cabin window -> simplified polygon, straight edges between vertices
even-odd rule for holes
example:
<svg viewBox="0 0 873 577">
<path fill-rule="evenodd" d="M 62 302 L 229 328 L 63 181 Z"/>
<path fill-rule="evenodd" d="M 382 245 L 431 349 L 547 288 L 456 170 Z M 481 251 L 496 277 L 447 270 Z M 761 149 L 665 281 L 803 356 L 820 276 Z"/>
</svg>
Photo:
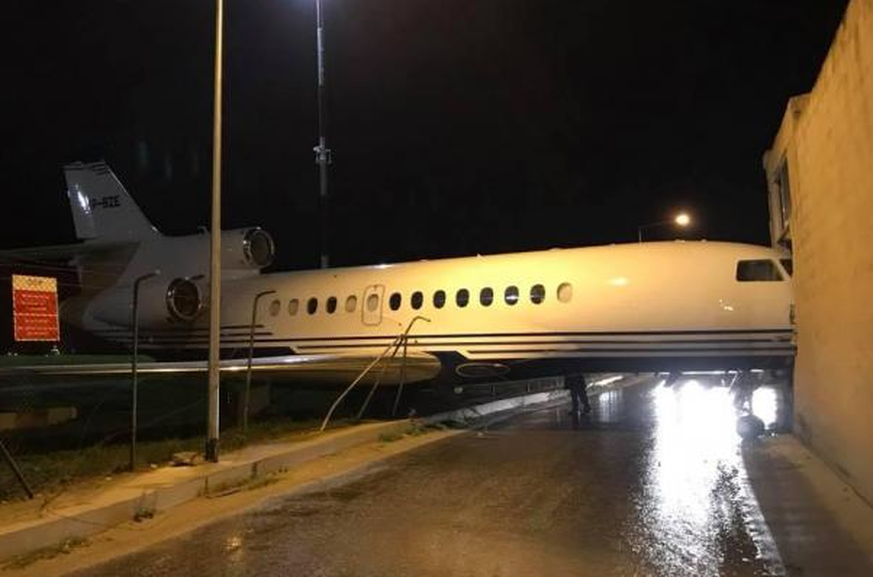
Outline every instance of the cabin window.
<svg viewBox="0 0 873 577">
<path fill-rule="evenodd" d="M 308 314 L 312 315 L 316 313 L 318 308 L 318 298 L 313 297 L 308 300 L 307 305 L 307 310 Z"/>
<path fill-rule="evenodd" d="M 421 308 L 423 304 L 423 293 L 420 291 L 415 291 L 411 296 L 410 302 L 413 309 L 417 310 Z"/>
<path fill-rule="evenodd" d="M 486 307 L 491 305 L 493 301 L 494 296 L 493 289 L 489 287 L 481 288 L 480 295 L 480 304 Z"/>
<path fill-rule="evenodd" d="M 444 290 L 439 290 L 434 293 L 433 299 L 433 303 L 435 308 L 440 309 L 445 305 L 446 299 L 446 294 Z"/>
<path fill-rule="evenodd" d="M 337 306 L 337 298 L 332 296 L 327 299 L 326 305 L 326 309 L 329 314 L 333 314 L 336 310 Z"/>
<path fill-rule="evenodd" d="M 518 302 L 519 298 L 519 290 L 517 286 L 510 286 L 505 289 L 505 293 L 504 295 L 506 304 L 513 306 Z"/>
<path fill-rule="evenodd" d="M 747 260 L 738 262 L 736 272 L 736 280 L 741 282 L 756 281 L 772 282 L 777 281 L 781 281 L 782 277 L 773 261 L 765 259 L 759 260 Z"/>
<path fill-rule="evenodd" d="M 572 300 L 573 288 L 571 283 L 565 282 L 560 284 L 557 290 L 557 297 L 559 301 L 563 303 L 567 303 Z"/>
<path fill-rule="evenodd" d="M 277 299 L 270 303 L 269 311 L 270 315 L 274 317 L 278 315 L 281 309 L 281 302 Z"/>
<path fill-rule="evenodd" d="M 780 261 L 785 271 L 789 276 L 793 276 L 793 263 L 792 259 L 788 258 L 789 259 L 781 259 Z"/>
<path fill-rule="evenodd" d="M 469 291 L 466 289 L 459 289 L 456 294 L 456 303 L 458 307 L 462 308 L 466 307 L 469 302 Z"/>
<path fill-rule="evenodd" d="M 297 314 L 299 309 L 299 302 L 296 298 L 290 300 L 288 304 L 288 313 L 291 317 Z"/>
<path fill-rule="evenodd" d="M 379 294 L 372 293 L 367 297 L 366 306 L 368 312 L 375 312 L 379 307 Z"/>
<path fill-rule="evenodd" d="M 345 312 L 351 313 L 356 310 L 357 302 L 357 298 L 354 294 L 347 297 L 345 304 Z"/>
<path fill-rule="evenodd" d="M 531 301 L 535 304 L 540 304 L 545 301 L 546 292 L 544 286 L 540 284 L 536 284 L 531 287 L 530 293 L 530 297 Z"/>
<path fill-rule="evenodd" d="M 402 301 L 402 297 L 400 293 L 395 292 L 390 296 L 389 301 L 389 305 L 392 311 L 396 311 L 400 308 Z"/>
</svg>

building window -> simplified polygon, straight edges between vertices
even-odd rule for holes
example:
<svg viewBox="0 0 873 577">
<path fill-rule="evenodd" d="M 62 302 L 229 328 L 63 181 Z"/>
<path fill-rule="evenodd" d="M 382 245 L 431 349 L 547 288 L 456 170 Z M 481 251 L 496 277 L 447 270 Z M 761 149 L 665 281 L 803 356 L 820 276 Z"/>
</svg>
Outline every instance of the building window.
<svg viewBox="0 0 873 577">
<path fill-rule="evenodd" d="M 741 282 L 756 281 L 772 282 L 783 280 L 774 262 L 770 260 L 763 259 L 761 260 L 747 260 L 738 262 L 736 272 L 736 280 Z"/>
<path fill-rule="evenodd" d="M 539 304 L 543 303 L 545 299 L 546 293 L 544 286 L 540 284 L 532 285 L 530 292 L 530 296 L 531 302 L 535 304 Z"/>
<path fill-rule="evenodd" d="M 327 299 L 326 305 L 326 309 L 329 314 L 333 314 L 336 310 L 337 306 L 337 298 L 332 296 Z"/>
<path fill-rule="evenodd" d="M 389 301 L 389 305 L 392 311 L 396 311 L 400 308 L 402 301 L 402 297 L 400 293 L 395 292 L 390 296 Z"/>
<path fill-rule="evenodd" d="M 278 315 L 281 309 L 281 302 L 277 299 L 272 301 L 270 305 L 269 310 L 270 315 L 274 317 Z"/>
<path fill-rule="evenodd" d="M 517 286 L 510 286 L 505 289 L 505 293 L 504 295 L 506 304 L 512 306 L 518 302 L 519 298 L 519 290 Z"/>
<path fill-rule="evenodd" d="M 423 304 L 423 293 L 420 291 L 415 291 L 411 296 L 410 302 L 413 309 L 417 310 L 421 308 Z"/>
<path fill-rule="evenodd" d="M 439 290 L 434 293 L 433 299 L 433 303 L 435 308 L 440 309 L 445 305 L 446 299 L 446 294 L 444 290 Z"/>
<path fill-rule="evenodd" d="M 469 302 L 469 291 L 466 289 L 459 289 L 456 294 L 456 303 L 458 307 L 462 308 L 466 307 Z"/>
<path fill-rule="evenodd" d="M 791 216 L 792 208 L 791 189 L 788 164 L 787 160 L 784 160 L 780 167 L 777 178 L 777 184 L 779 188 L 780 206 L 783 230 L 789 225 Z"/>
<path fill-rule="evenodd" d="M 557 290 L 557 297 L 559 301 L 563 303 L 567 303 L 571 301 L 573 292 L 572 284 L 565 282 L 560 284 Z"/>
<path fill-rule="evenodd" d="M 288 313 L 291 317 L 297 314 L 299 309 L 299 302 L 296 298 L 290 300 L 288 304 Z"/>
<path fill-rule="evenodd" d="M 480 294 L 480 305 L 487 307 L 491 305 L 493 301 L 494 296 L 493 291 L 490 287 L 486 287 L 481 289 Z"/>
<path fill-rule="evenodd" d="M 313 297 L 308 300 L 307 305 L 307 310 L 308 314 L 312 315 L 316 313 L 318 308 L 318 298 Z"/>
<path fill-rule="evenodd" d="M 347 297 L 345 304 L 345 312 L 351 313 L 356 310 L 357 302 L 357 298 L 354 294 Z"/>
<path fill-rule="evenodd" d="M 792 259 L 789 258 L 785 259 L 781 259 L 780 261 L 785 271 L 789 276 L 793 276 L 793 263 Z"/>
</svg>

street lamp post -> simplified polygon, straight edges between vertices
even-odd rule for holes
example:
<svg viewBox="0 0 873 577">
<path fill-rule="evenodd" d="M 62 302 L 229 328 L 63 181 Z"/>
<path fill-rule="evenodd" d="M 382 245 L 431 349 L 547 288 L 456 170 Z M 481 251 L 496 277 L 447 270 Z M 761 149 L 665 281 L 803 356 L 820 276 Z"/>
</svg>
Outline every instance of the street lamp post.
<svg viewBox="0 0 873 577">
<path fill-rule="evenodd" d="M 138 311 L 139 289 L 141 283 L 160 274 L 159 270 L 142 275 L 135 279 L 133 290 L 132 315 L 133 341 L 131 366 L 132 374 L 131 403 L 131 431 L 130 454 L 130 470 L 135 472 L 136 459 L 138 396 L 138 352 L 139 322 Z"/>
<path fill-rule="evenodd" d="M 208 379 L 208 417 L 205 454 L 207 460 L 217 463 L 219 452 L 219 404 L 220 322 L 221 258 L 221 157 L 222 55 L 223 33 L 223 0 L 216 0 L 215 36 L 214 89 L 212 178 L 211 221 L 210 233 L 209 334 Z"/>
<path fill-rule="evenodd" d="M 649 228 L 674 224 L 683 228 L 689 226 L 691 222 L 690 216 L 686 213 L 680 213 L 675 218 L 646 224 L 638 226 L 638 242 L 643 243 L 643 230 Z"/>
<path fill-rule="evenodd" d="M 331 162 L 331 151 L 327 146 L 326 130 L 327 126 L 326 109 L 326 90 L 324 44 L 324 23 L 322 5 L 322 0 L 316 0 L 317 79 L 318 129 L 319 133 L 318 144 L 313 148 L 319 168 L 319 187 L 320 235 L 321 242 L 320 251 L 320 268 L 329 268 L 329 213 L 328 190 L 328 166 Z"/>
</svg>

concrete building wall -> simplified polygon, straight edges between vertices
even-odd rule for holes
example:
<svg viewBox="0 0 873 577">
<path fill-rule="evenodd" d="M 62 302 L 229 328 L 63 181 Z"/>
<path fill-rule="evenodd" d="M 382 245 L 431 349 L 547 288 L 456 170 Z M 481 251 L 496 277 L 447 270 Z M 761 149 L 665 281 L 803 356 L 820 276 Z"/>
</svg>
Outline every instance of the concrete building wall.
<svg viewBox="0 0 873 577">
<path fill-rule="evenodd" d="M 787 233 L 774 221 L 774 242 L 793 245 L 795 268 L 796 312 L 798 354 L 795 375 L 795 431 L 869 500 L 873 503 L 873 0 L 852 0 L 812 92 L 791 102 L 773 148 L 764 156 L 772 207 L 778 194 L 779 170 L 787 165 L 790 184 L 790 221 Z"/>
</svg>

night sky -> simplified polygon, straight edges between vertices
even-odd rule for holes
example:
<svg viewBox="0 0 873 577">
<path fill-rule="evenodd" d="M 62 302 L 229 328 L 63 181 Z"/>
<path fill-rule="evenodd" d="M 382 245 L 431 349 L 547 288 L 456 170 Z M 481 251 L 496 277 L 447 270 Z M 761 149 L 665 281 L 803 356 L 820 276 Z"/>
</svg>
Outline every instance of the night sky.
<svg viewBox="0 0 873 577">
<path fill-rule="evenodd" d="M 340 265 L 633 241 L 639 224 L 665 219 L 679 207 L 689 209 L 699 224 L 685 237 L 768 243 L 766 190 L 760 158 L 778 128 L 788 97 L 810 90 L 847 3 L 841 0 L 326 0 L 329 143 L 336 159 L 332 169 L 331 262 Z M 6 247 L 74 241 L 61 167 L 69 161 L 106 159 L 149 217 L 166 234 L 191 233 L 209 221 L 212 95 L 213 3 L 208 0 L 16 0 L 4 3 L 1 107 L 3 138 L 0 160 L 4 185 L 0 245 Z M 261 225 L 274 234 L 278 247 L 277 269 L 312 268 L 318 263 L 317 172 L 312 151 L 317 139 L 314 0 L 226 0 L 224 147 L 224 228 Z"/>
</svg>

